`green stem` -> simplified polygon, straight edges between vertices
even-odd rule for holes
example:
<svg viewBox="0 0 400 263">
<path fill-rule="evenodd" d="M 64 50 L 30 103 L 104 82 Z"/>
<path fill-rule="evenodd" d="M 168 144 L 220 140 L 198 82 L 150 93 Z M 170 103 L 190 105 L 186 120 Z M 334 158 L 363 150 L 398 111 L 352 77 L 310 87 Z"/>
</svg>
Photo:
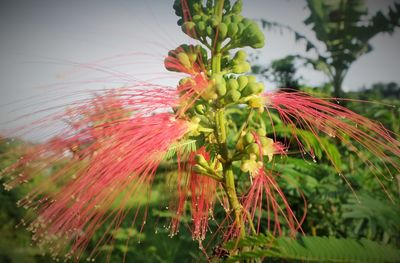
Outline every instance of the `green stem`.
<svg viewBox="0 0 400 263">
<path fill-rule="evenodd" d="M 235 143 L 236 141 L 235 145 L 237 145 L 239 141 L 242 136 L 242 134 L 244 130 L 248 125 L 250 121 L 253 116 L 254 110 L 255 109 L 251 108 L 248 115 L 246 120 L 242 125 L 238 133 L 237 134 L 237 138 L 236 136 Z"/>
<path fill-rule="evenodd" d="M 221 69 L 221 60 L 222 56 L 221 49 L 221 41 L 220 41 L 216 38 L 214 38 L 212 45 L 213 48 L 212 53 L 212 60 L 211 65 L 212 63 L 212 69 L 213 73 L 220 73 Z M 214 9 L 214 14 L 217 18 L 219 22 L 221 22 L 223 13 L 224 0 L 216 0 L 216 3 Z"/>
<path fill-rule="evenodd" d="M 220 153 L 225 162 L 223 163 L 224 189 L 228 197 L 230 208 L 234 211 L 235 215 L 235 223 L 240 229 L 240 238 L 244 238 L 245 234 L 244 222 L 243 218 L 242 207 L 238 199 L 236 191 L 235 180 L 232 168 L 232 163 L 229 157 L 229 153 L 226 141 L 227 135 L 227 130 L 225 112 L 225 108 L 221 108 L 217 110 L 215 115 L 216 133 L 217 140 L 219 144 Z M 212 72 L 213 74 L 221 72 L 222 44 L 217 38 L 214 38 L 212 45 L 212 56 L 211 60 Z M 219 22 L 221 22 L 223 13 L 224 0 L 216 0 L 214 8 L 214 14 L 217 18 Z"/>
<path fill-rule="evenodd" d="M 242 207 L 237 197 L 237 195 L 235 185 L 235 181 L 233 172 L 231 164 L 228 164 L 225 168 L 226 170 L 224 171 L 225 183 L 224 188 L 227 194 L 230 206 L 233 211 L 235 215 L 235 221 L 236 225 L 240 228 L 240 238 L 244 238 L 245 236 L 244 220 L 243 219 Z"/>
</svg>

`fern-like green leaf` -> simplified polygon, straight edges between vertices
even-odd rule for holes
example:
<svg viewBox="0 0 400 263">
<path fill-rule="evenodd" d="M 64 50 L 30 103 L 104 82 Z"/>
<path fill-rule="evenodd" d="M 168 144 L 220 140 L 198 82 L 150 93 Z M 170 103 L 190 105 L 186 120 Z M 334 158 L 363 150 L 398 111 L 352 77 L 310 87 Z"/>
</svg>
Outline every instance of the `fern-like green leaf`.
<svg viewBox="0 0 400 263">
<path fill-rule="evenodd" d="M 313 153 L 316 157 L 320 159 L 324 157 L 330 161 L 336 167 L 340 168 L 342 164 L 340 152 L 335 144 L 331 142 L 330 138 L 326 136 L 317 136 L 313 132 L 300 129 L 292 127 L 286 127 L 282 125 L 277 125 L 273 128 L 275 133 L 281 136 L 287 136 L 296 135 L 303 145 L 305 149 Z"/>
<path fill-rule="evenodd" d="M 244 252 L 240 252 L 230 257 L 228 262 L 241 262 L 245 260 L 265 258 L 282 259 L 291 262 L 295 261 L 318 262 L 371 262 L 375 263 L 382 262 L 398 262 L 400 258 L 400 250 L 390 246 L 380 244 L 376 242 L 365 239 L 358 240 L 347 238 L 347 239 L 331 237 L 314 237 L 304 236 L 297 239 L 293 239 L 286 237 L 281 237 L 275 238 L 271 236 L 260 235 L 246 238 L 238 243 L 234 241 L 227 244 L 227 248 L 231 250 L 236 248 Z"/>
<path fill-rule="evenodd" d="M 170 147 L 164 157 L 164 160 L 168 160 L 174 157 L 178 151 L 181 155 L 186 155 L 191 153 L 192 152 L 196 151 L 196 140 L 183 140 L 185 141 L 181 141 L 174 144 Z"/>
</svg>

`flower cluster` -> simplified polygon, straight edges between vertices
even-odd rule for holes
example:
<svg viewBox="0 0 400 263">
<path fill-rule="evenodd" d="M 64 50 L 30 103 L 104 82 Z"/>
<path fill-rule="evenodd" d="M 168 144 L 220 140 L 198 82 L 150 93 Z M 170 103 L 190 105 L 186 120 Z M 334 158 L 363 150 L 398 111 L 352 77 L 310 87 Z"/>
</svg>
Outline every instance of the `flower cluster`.
<svg viewBox="0 0 400 263">
<path fill-rule="evenodd" d="M 169 52 L 164 62 L 167 70 L 186 74 L 175 89 L 160 86 L 128 87 L 96 97 L 67 111 L 69 129 L 47 143 L 36 147 L 2 174 L 9 174 L 35 162 L 39 170 L 49 169 L 56 160 L 70 160 L 60 169 L 55 171 L 21 201 L 21 205 L 35 209 L 39 217 L 29 219 L 29 226 L 39 243 L 50 244 L 55 255 L 71 244 L 71 249 L 67 256 L 80 256 L 99 227 L 108 222 L 107 231 L 117 228 L 132 208 L 128 203 L 150 188 L 160 163 L 169 158 L 176 159 L 176 204 L 171 206 L 175 214 L 171 223 L 171 235 L 179 232 L 179 220 L 186 212 L 186 202 L 190 204 L 193 239 L 203 241 L 209 228 L 208 223 L 217 204 L 221 204 L 228 216 L 218 229 L 223 232 L 224 241 L 269 230 L 280 235 L 284 223 L 294 236 L 301 228 L 301 220 L 297 219 L 280 187 L 275 172 L 266 167 L 278 155 L 286 155 L 290 142 L 279 142 L 275 132 L 268 134 L 269 127 L 275 128 L 272 116 L 276 112 L 303 154 L 307 152 L 313 156 L 309 141 L 300 134 L 304 130 L 311 132 L 318 142 L 324 134 L 338 139 L 358 155 L 363 147 L 380 159 L 388 172 L 390 166 L 400 172 L 400 166 L 391 156 L 400 156 L 400 145 L 385 128 L 327 99 L 315 98 L 300 92 L 264 92 L 264 85 L 248 73 L 250 68 L 246 52 L 237 48 L 246 47 L 259 48 L 264 45 L 264 37 L 256 23 L 241 15 L 242 1 L 238 0 L 232 5 L 227 1 L 192 1 L 176 0 L 173 7 L 180 18 L 178 23 L 186 34 L 199 41 L 200 45 L 182 45 Z M 11 188 L 35 177 L 34 173 L 10 178 L 7 187 Z M 379 178 L 383 173 L 365 157 L 360 156 Z M 341 168 L 326 149 L 327 157 L 339 172 Z M 261 224 L 263 211 L 267 212 L 266 227 Z M 99 243 L 112 242 L 105 233 Z"/>
</svg>

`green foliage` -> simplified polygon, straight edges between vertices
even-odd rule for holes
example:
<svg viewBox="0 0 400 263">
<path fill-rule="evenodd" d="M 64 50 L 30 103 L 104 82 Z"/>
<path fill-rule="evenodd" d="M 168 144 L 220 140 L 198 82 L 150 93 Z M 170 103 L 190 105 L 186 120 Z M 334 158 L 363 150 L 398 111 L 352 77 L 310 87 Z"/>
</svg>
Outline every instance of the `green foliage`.
<svg viewBox="0 0 400 263">
<path fill-rule="evenodd" d="M 26 189 L 23 187 L 12 191 L 7 191 L 0 187 L 0 202 L 1 206 L 0 215 L 0 262 L 18 263 L 21 262 L 31 263 L 40 262 L 51 262 L 50 258 L 42 255 L 43 252 L 37 247 L 31 244 L 32 242 L 30 233 L 26 231 L 20 221 L 24 218 L 25 213 L 24 209 L 16 205 L 17 201 L 24 196 Z M 4 139 L 0 138 L 0 169 L 7 167 L 18 160 L 24 145 L 23 141 L 11 139 Z M 0 180 L 1 185 L 5 180 Z"/>
<path fill-rule="evenodd" d="M 280 27 L 294 32 L 296 40 L 305 40 L 307 51 L 314 50 L 317 56 L 315 57 L 298 57 L 303 59 L 306 63 L 310 64 L 317 70 L 321 71 L 328 76 L 334 88 L 334 92 L 335 96 L 342 96 L 342 83 L 350 67 L 358 58 L 372 50 L 370 40 L 376 35 L 384 32 L 389 33 L 393 33 L 394 29 L 400 25 L 400 3 L 395 3 L 393 7 L 390 7 L 388 13 L 384 14 L 380 11 L 372 15 L 368 14 L 368 10 L 364 0 L 339 0 L 329 1 L 307 0 L 307 6 L 310 11 L 310 16 L 303 22 L 307 25 L 311 26 L 317 38 L 326 47 L 326 52 L 320 52 L 315 44 L 310 41 L 302 34 L 297 32 L 288 26 L 284 26 L 278 23 L 262 20 L 263 27 Z"/>
<path fill-rule="evenodd" d="M 343 218 L 345 221 L 356 221 L 356 226 L 353 233 L 357 236 L 363 236 L 373 240 L 380 240 L 385 243 L 398 244 L 400 236 L 400 217 L 398 216 L 400 213 L 400 209 L 398 205 L 394 204 L 387 200 L 381 200 L 376 197 L 374 198 L 367 194 L 364 193 L 357 196 L 351 195 L 348 200 L 348 203 L 343 205 Z"/>
<path fill-rule="evenodd" d="M 164 160 L 166 160 L 170 159 L 175 156 L 178 153 L 184 156 L 196 151 L 196 140 L 184 140 L 182 141 L 181 141 L 172 145 L 168 150 L 164 157 Z"/>
<path fill-rule="evenodd" d="M 256 65 L 252 67 L 252 71 L 254 74 L 258 74 L 264 77 L 268 80 L 273 82 L 277 84 L 279 88 L 293 89 L 295 90 L 300 88 L 300 82 L 301 78 L 296 77 L 297 69 L 295 65 L 295 61 L 296 57 L 290 55 L 283 58 L 272 61 L 270 65 L 266 67 L 260 65 Z"/>
<path fill-rule="evenodd" d="M 304 261 L 311 262 L 369 262 L 373 263 L 384 262 L 397 262 L 400 257 L 400 250 L 365 239 L 358 240 L 352 239 L 340 239 L 332 237 L 315 237 L 303 236 L 297 239 L 293 239 L 286 237 L 273 238 L 272 236 L 267 236 L 261 235 L 257 236 L 248 237 L 238 243 L 234 241 L 228 243 L 227 248 L 231 250 L 239 249 L 239 252 L 229 258 L 228 262 L 234 262 L 261 258 L 278 259 L 282 259 L 288 262 Z M 252 247 L 251 251 L 247 252 L 246 248 Z"/>
</svg>

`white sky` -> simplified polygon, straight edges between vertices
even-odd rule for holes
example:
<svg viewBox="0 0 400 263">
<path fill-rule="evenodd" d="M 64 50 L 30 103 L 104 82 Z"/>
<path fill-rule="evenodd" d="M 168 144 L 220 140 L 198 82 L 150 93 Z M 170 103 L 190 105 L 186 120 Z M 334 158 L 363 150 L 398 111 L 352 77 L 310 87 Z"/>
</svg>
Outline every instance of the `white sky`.
<svg viewBox="0 0 400 263">
<path fill-rule="evenodd" d="M 162 62 L 168 50 L 189 40 L 176 25 L 177 18 L 172 9 L 172 0 L 112 0 L 67 0 L 1 0 L 0 8 L 0 129 L 12 125 L 7 122 L 24 113 L 28 113 L 41 108 L 64 105 L 84 95 L 76 91 L 91 89 L 103 89 L 112 86 L 120 86 L 129 79 L 152 79 L 157 78 L 156 82 L 173 85 L 178 78 L 166 74 Z M 398 29 L 393 36 L 383 35 L 374 38 L 372 42 L 374 51 L 366 55 L 354 64 L 344 82 L 345 90 L 354 89 L 377 82 L 400 81 L 400 34 Z M 304 0 L 245 0 L 244 15 L 254 18 L 263 18 L 289 25 L 313 39 L 312 31 L 301 22 L 308 16 Z M 266 31 L 266 47 L 262 50 L 261 57 L 266 64 L 273 60 L 289 54 L 304 52 L 304 45 L 296 43 L 292 34 Z M 326 79 L 320 74 L 310 69 L 300 71 L 305 83 L 316 86 Z M 371 11 L 386 8 L 393 1 L 387 0 L 367 0 Z M 57 83 L 65 86 L 53 86 Z M 102 58 L 114 58 L 107 60 Z"/>
</svg>

